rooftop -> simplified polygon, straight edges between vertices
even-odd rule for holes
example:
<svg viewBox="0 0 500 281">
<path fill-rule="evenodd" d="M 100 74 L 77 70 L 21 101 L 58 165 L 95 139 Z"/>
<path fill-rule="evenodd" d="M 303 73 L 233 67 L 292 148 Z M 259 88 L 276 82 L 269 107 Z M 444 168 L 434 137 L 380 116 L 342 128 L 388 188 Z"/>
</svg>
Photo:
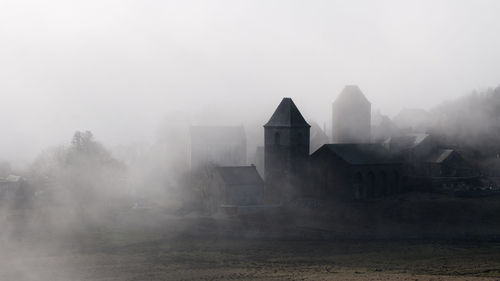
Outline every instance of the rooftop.
<svg viewBox="0 0 500 281">
<path fill-rule="evenodd" d="M 221 177 L 225 184 L 232 185 L 263 185 L 264 183 L 262 179 L 258 173 L 255 166 L 243 166 L 221 167 L 216 168 Z"/>
<path fill-rule="evenodd" d="M 283 99 L 273 114 L 270 119 L 263 127 L 311 127 L 305 120 L 300 112 L 294 103 L 291 98 L 283 98 Z"/>
<path fill-rule="evenodd" d="M 425 140 L 431 136 L 429 134 L 421 133 L 411 133 L 413 134 L 408 134 L 400 136 L 397 136 L 391 137 L 384 141 L 385 144 L 393 145 L 397 145 L 400 148 L 413 148 L 417 146 L 423 142 Z"/>
<path fill-rule="evenodd" d="M 427 160 L 428 163 L 441 163 L 447 159 L 454 153 L 454 150 L 452 149 L 440 149 L 431 154 Z"/>
<path fill-rule="evenodd" d="M 384 147 L 378 144 L 325 144 L 319 149 L 313 153 L 313 156 L 322 153 L 332 153 L 343 159 L 345 161 L 350 164 L 357 165 L 384 164 L 399 163 Z"/>
<path fill-rule="evenodd" d="M 336 99 L 334 103 L 359 102 L 371 104 L 368 100 L 357 85 L 346 85 L 342 91 Z"/>
</svg>

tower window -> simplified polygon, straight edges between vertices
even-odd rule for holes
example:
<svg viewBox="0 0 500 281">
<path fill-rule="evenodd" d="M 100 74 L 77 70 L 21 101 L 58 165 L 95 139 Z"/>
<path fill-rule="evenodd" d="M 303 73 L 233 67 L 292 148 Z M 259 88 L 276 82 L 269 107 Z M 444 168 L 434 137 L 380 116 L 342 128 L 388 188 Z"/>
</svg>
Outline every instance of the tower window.
<svg viewBox="0 0 500 281">
<path fill-rule="evenodd" d="M 279 145 L 280 143 L 280 135 L 277 131 L 274 135 L 274 144 Z"/>
</svg>

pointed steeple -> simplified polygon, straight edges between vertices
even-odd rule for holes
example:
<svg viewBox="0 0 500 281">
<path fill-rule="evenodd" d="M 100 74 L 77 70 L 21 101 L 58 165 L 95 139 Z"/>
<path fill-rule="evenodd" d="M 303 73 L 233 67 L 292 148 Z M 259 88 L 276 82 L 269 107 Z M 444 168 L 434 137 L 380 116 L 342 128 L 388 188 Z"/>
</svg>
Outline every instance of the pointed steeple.
<svg viewBox="0 0 500 281">
<path fill-rule="evenodd" d="M 305 120 L 300 112 L 294 103 L 291 98 L 283 98 L 283 99 L 273 114 L 270 119 L 263 127 L 311 127 Z"/>
</svg>

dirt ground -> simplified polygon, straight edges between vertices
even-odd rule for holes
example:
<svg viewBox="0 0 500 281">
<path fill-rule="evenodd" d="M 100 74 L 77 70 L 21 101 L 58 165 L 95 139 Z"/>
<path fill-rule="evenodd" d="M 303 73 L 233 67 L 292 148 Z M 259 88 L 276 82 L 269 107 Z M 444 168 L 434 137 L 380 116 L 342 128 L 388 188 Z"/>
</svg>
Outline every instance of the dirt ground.
<svg viewBox="0 0 500 281">
<path fill-rule="evenodd" d="M 500 228 L 498 217 L 499 199 L 456 200 L 413 200 L 403 197 L 393 201 L 376 203 L 384 206 L 367 206 L 370 220 L 366 220 L 361 208 L 334 212 L 339 218 L 287 215 L 284 220 L 279 216 L 270 219 L 265 216 L 235 220 L 166 215 L 161 212 L 126 212 L 94 225 L 73 224 L 57 232 L 53 226 L 61 226 L 60 220 L 51 225 L 40 219 L 36 219 L 39 224 L 30 223 L 9 232 L 9 236 L 0 236 L 0 281 L 36 281 L 175 280 L 465 280 L 500 280 Z M 357 222 L 355 226 L 338 223 L 325 224 L 332 219 Z M 461 221 L 450 215 L 464 209 Z M 390 222 L 378 219 L 380 217 L 392 218 Z M 421 235 L 418 239 L 411 238 L 417 233 Z M 445 213 L 442 206 L 448 206 Z"/>
<path fill-rule="evenodd" d="M 175 280 L 500 280 L 500 243 L 463 243 L 380 241 L 370 242 L 286 241 L 234 239 L 229 240 L 188 238 L 165 239 L 140 241 L 135 237 L 128 240 L 121 237 L 120 243 L 110 244 L 103 247 L 102 241 L 97 243 L 92 248 L 90 244 L 77 250 L 67 250 L 50 253 L 36 250 L 18 253 L 12 258 L 3 261 L 0 267 L 0 280 Z"/>
</svg>

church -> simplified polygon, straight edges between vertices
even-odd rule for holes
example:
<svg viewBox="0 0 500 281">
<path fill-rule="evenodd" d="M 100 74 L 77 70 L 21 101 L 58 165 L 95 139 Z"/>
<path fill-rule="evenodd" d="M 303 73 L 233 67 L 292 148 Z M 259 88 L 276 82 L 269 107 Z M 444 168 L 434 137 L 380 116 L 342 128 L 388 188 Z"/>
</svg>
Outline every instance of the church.
<svg viewBox="0 0 500 281">
<path fill-rule="evenodd" d="M 357 86 L 346 86 L 334 104 L 332 132 L 334 144 L 325 144 L 309 155 L 310 141 L 310 127 L 291 98 L 283 98 L 269 120 L 264 126 L 264 174 L 266 186 L 266 196 L 275 202 L 285 202 L 298 197 L 305 197 L 321 199 L 356 200 L 381 197 L 400 192 L 401 184 L 402 162 L 394 156 L 382 145 L 370 143 L 370 104 L 361 92 Z"/>
<path fill-rule="evenodd" d="M 428 182 L 423 186 L 460 185 L 464 179 L 472 178 L 471 169 L 457 151 L 440 146 L 430 135 L 421 133 L 405 134 L 395 134 L 383 141 L 374 142 L 371 138 L 371 104 L 358 87 L 354 85 L 347 85 L 332 104 L 332 132 L 331 141 L 325 141 L 328 137 L 315 123 L 312 128 L 291 98 L 287 97 L 283 98 L 264 127 L 264 147 L 257 149 L 260 161 L 256 161 L 257 165 L 228 167 L 223 172 L 237 175 L 238 181 L 224 174 L 214 190 L 219 190 L 222 199 L 214 201 L 217 206 L 233 206 L 238 202 L 251 202 L 255 205 L 270 204 L 282 204 L 300 198 L 319 200 L 331 200 L 354 201 L 382 198 L 403 192 L 411 186 L 406 179 L 411 179 L 412 183 Z M 252 200 L 246 201 L 245 196 L 250 196 Z M 263 181 L 255 180 L 263 175 Z"/>
</svg>

